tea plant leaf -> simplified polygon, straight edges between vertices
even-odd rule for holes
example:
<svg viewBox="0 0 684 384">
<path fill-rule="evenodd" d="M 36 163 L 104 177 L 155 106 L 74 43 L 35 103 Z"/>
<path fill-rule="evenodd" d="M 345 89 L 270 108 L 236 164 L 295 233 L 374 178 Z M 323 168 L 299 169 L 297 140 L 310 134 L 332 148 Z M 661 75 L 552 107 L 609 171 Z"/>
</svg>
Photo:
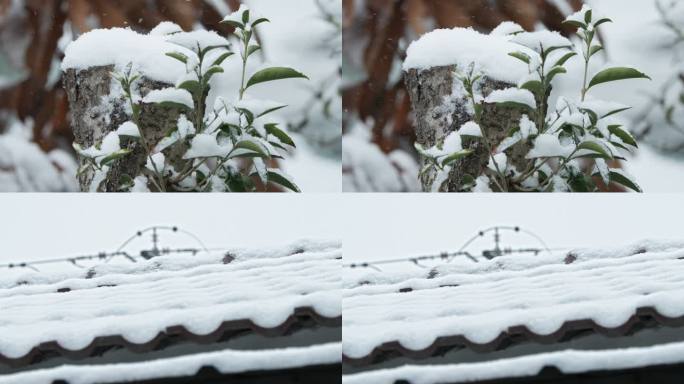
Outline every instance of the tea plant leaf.
<svg viewBox="0 0 684 384">
<path fill-rule="evenodd" d="M 301 73 L 293 69 L 285 67 L 272 67 L 259 71 L 252 76 L 247 83 L 245 89 L 249 88 L 254 85 L 262 83 L 267 82 L 286 79 L 297 78 L 303 78 L 308 80 L 308 77 Z"/>
<path fill-rule="evenodd" d="M 633 68 L 625 67 L 613 67 L 601 71 L 593 77 L 588 87 L 588 89 L 600 84 L 608 82 L 631 79 L 637 79 L 642 78 L 651 80 L 651 78 L 645 74 Z"/>
<path fill-rule="evenodd" d="M 442 161 L 442 165 L 443 167 L 451 164 L 455 162 L 460 159 L 464 158 L 473 153 L 473 150 L 467 149 L 452 154 L 448 156 L 443 160 Z"/>
<path fill-rule="evenodd" d="M 609 132 L 621 139 L 623 143 L 630 145 L 634 147 L 639 147 L 636 141 L 632 135 L 626 131 L 622 129 L 619 125 L 609 125 L 608 128 Z"/>
<path fill-rule="evenodd" d="M 282 186 L 286 188 L 295 192 L 300 193 L 301 191 L 299 188 L 290 178 L 280 171 L 275 169 L 269 169 L 267 175 L 268 173 L 268 181 Z"/>
<path fill-rule="evenodd" d="M 266 124 L 264 127 L 268 133 L 276 137 L 281 143 L 296 147 L 295 143 L 289 135 L 282 130 L 278 128 L 276 124 Z"/>
<path fill-rule="evenodd" d="M 610 181 L 624 186 L 629 188 L 637 192 L 643 192 L 639 185 L 635 182 L 628 176 L 624 173 L 618 170 L 610 169 L 609 175 Z"/>
</svg>

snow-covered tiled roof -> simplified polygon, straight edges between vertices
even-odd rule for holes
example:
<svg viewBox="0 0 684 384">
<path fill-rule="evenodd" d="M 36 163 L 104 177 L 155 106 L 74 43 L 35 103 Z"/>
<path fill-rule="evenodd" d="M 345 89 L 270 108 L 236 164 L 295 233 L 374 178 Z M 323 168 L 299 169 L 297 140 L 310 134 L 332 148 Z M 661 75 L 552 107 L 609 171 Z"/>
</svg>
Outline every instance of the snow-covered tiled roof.
<svg viewBox="0 0 684 384">
<path fill-rule="evenodd" d="M 156 379 L 163 373 L 165 378 L 191 377 L 204 367 L 212 367 L 223 374 L 233 374 L 259 370 L 271 370 L 339 363 L 341 351 L 341 343 L 329 343 L 322 345 L 317 345 L 308 347 L 292 348 L 264 351 L 240 351 L 226 350 L 201 354 L 149 361 L 131 363 L 88 366 L 70 365 L 47 369 L 19 373 L 0 377 L 0 384 L 53 383 L 59 380 L 72 384 L 111 383 L 133 382 L 145 380 Z"/>
<path fill-rule="evenodd" d="M 0 362 L 18 360 L 46 350 L 65 355 L 85 355 L 99 345 L 115 343 L 133 349 L 152 349 L 166 336 L 184 335 L 200 339 L 229 329 L 248 329 L 266 334 L 286 332 L 299 316 L 306 316 L 320 323 L 339 324 L 341 316 L 341 244 L 334 242 L 301 242 L 277 251 L 236 250 L 226 259 L 225 254 L 188 256 L 166 256 L 127 266 L 101 266 L 89 271 L 54 275 L 29 272 L 0 281 Z"/>
<path fill-rule="evenodd" d="M 421 384 L 492 381 L 499 379 L 528 377 L 537 375 L 546 367 L 555 367 L 565 374 L 573 374 L 594 371 L 618 370 L 680 363 L 684 362 L 684 343 L 672 343 L 657 346 L 600 351 L 591 351 L 571 350 L 476 363 L 454 364 L 437 366 L 433 365 L 424 366 L 408 365 L 396 368 L 346 375 L 343 384 L 393 384 L 399 382 L 408 382 L 412 384 Z"/>
<path fill-rule="evenodd" d="M 356 365 L 371 364 L 384 354 L 418 359 L 431 356 L 442 347 L 458 347 L 483 352 L 505 348 L 513 341 L 525 340 L 535 342 L 552 343 L 561 339 L 570 331 L 581 329 L 609 335 L 624 334 L 631 330 L 635 318 L 646 315 L 663 324 L 680 323 L 684 316 L 684 243 L 678 242 L 662 243 L 644 242 L 629 247 L 601 251 L 581 250 L 546 256 L 513 256 L 477 263 L 442 266 L 418 276 L 402 280 L 379 276 L 374 279 L 375 272 L 345 280 L 343 299 L 343 350 L 345 362 Z"/>
</svg>

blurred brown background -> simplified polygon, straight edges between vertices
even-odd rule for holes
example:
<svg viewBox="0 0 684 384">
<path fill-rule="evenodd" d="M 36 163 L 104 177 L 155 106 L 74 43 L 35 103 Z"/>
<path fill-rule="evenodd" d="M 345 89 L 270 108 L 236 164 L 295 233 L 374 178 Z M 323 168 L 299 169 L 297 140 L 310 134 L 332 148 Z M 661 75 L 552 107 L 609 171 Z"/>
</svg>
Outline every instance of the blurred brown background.
<svg viewBox="0 0 684 384">
<path fill-rule="evenodd" d="M 232 10 L 239 8 L 239 0 L 54 0 L 0 0 L 0 54 L 4 53 L 7 61 L 5 65 L 15 69 L 26 68 L 15 83 L 5 87 L 0 87 L 0 134 L 6 129 L 12 118 L 16 117 L 23 121 L 33 119 L 34 140 L 45 152 L 60 146 L 69 148 L 72 138 L 67 120 L 67 101 L 58 76 L 59 65 L 63 54 L 60 48 L 60 41 L 65 34 L 65 28 L 69 28 L 74 37 L 99 27 L 115 27 L 128 26 L 137 30 L 148 31 L 162 21 L 169 20 L 178 24 L 186 30 L 192 30 L 197 23 L 224 33 L 232 31 L 218 23 L 223 19 L 219 9 L 227 7 Z"/>
</svg>

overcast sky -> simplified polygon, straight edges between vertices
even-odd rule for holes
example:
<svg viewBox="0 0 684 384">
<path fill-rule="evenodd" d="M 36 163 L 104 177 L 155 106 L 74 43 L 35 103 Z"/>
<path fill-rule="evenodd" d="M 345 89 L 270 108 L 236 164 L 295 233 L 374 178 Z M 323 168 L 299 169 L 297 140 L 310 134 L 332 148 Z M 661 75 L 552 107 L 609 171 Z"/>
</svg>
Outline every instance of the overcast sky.
<svg viewBox="0 0 684 384">
<path fill-rule="evenodd" d="M 256 247 L 285 244 L 302 238 L 341 239 L 340 223 L 328 198 L 322 195 L 267 194 L 258 196 L 252 195 L 171 194 L 97 195 L 75 194 L 15 195 L 10 194 L 0 197 L 0 261 L 19 261 L 71 256 L 101 251 L 112 251 L 138 230 L 155 225 L 175 225 L 196 234 L 209 247 L 252 246 Z M 161 233 L 163 242 L 167 246 L 196 246 L 192 239 L 179 235 Z M 130 245 L 136 250 L 149 243 L 149 236 Z"/>
<path fill-rule="evenodd" d="M 590 195 L 572 194 L 542 194 L 476 195 L 469 194 L 443 195 L 386 195 L 380 196 L 358 195 L 351 199 L 345 199 L 345 215 L 350 225 L 345 226 L 344 257 L 346 261 L 374 260 L 415 256 L 456 250 L 479 230 L 498 225 L 520 226 L 541 236 L 550 248 L 620 246 L 642 239 L 684 239 L 684 195 L 644 194 L 594 194 Z M 533 237 L 503 233 L 504 244 L 516 247 L 525 246 L 541 246 Z M 490 236 L 473 244 L 473 250 L 492 245 Z M 350 220 L 349 215 L 357 216 Z"/>
<path fill-rule="evenodd" d="M 433 195 L 350 194 L 194 195 L 4 195 L 0 200 L 0 261 L 19 261 L 71 256 L 115 249 L 136 231 L 154 225 L 176 225 L 197 235 L 210 247 L 252 246 L 257 247 L 280 245 L 302 238 L 343 239 L 345 261 L 374 260 L 430 254 L 457 249 L 480 230 L 496 225 L 519 226 L 540 236 L 551 248 L 620 246 L 642 239 L 684 239 L 684 196 L 657 194 L 609 194 L 597 195 L 543 194 L 475 195 L 467 194 Z M 530 236 L 503 233 L 503 245 L 540 247 L 539 243 Z M 163 243 L 168 246 L 194 246 L 192 239 L 178 235 L 162 234 Z M 473 243 L 473 250 L 491 246 L 490 236 Z M 150 243 L 148 236 L 132 244 L 131 249 L 136 250 Z"/>
</svg>

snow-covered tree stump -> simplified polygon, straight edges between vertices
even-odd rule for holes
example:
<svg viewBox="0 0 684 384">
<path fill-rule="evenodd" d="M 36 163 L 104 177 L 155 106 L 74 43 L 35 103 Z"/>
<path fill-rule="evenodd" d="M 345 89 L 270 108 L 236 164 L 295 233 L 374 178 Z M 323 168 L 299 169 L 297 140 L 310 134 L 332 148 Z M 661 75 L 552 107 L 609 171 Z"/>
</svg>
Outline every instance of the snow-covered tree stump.
<svg viewBox="0 0 684 384">
<path fill-rule="evenodd" d="M 460 81 L 454 77 L 454 66 L 441 66 L 428 69 L 412 69 L 405 73 L 405 81 L 411 100 L 415 123 L 417 142 L 426 148 L 435 146 L 450 133 L 457 130 L 464 124 L 473 119 L 472 107 L 468 105 L 469 100 L 458 95 L 453 95 L 454 83 Z M 484 103 L 480 126 L 483 134 L 488 142 L 497 145 L 507 137 L 511 129 L 518 126 L 522 114 L 519 108 L 501 106 L 494 104 Z M 486 169 L 490 161 L 490 155 L 483 139 L 464 138 L 463 145 L 464 149 L 472 149 L 474 153 L 456 162 L 449 176 L 447 191 L 455 192 L 460 190 L 467 174 L 475 178 Z M 506 152 L 513 164 L 521 170 L 530 162 L 524 158 L 530 148 L 529 146 L 517 145 Z M 481 83 L 481 93 L 485 99 L 492 91 L 515 87 L 514 84 L 484 78 Z M 424 172 L 421 182 L 425 191 L 430 190 L 430 182 L 435 176 Z"/>
<path fill-rule="evenodd" d="M 70 69 L 65 72 L 64 84 L 69 100 L 71 125 L 76 143 L 82 147 L 87 148 L 101 142 L 108 133 L 115 131 L 122 124 L 130 120 L 130 112 L 131 108 L 118 83 L 112 76 L 113 66 L 101 66 L 83 70 Z M 180 109 L 165 107 L 156 104 L 142 104 L 140 115 L 140 128 L 144 136 L 151 142 L 156 143 L 175 127 L 180 114 Z M 139 140 L 122 138 L 121 146 L 132 150 L 131 154 L 113 163 L 108 172 L 102 188 L 106 191 L 118 191 L 122 175 L 137 175 L 148 161 Z M 173 85 L 142 78 L 138 82 L 140 93 L 143 97 L 153 90 L 166 88 Z M 94 171 L 87 171 L 79 174 L 79 183 L 82 191 L 89 191 L 93 186 Z"/>
</svg>

